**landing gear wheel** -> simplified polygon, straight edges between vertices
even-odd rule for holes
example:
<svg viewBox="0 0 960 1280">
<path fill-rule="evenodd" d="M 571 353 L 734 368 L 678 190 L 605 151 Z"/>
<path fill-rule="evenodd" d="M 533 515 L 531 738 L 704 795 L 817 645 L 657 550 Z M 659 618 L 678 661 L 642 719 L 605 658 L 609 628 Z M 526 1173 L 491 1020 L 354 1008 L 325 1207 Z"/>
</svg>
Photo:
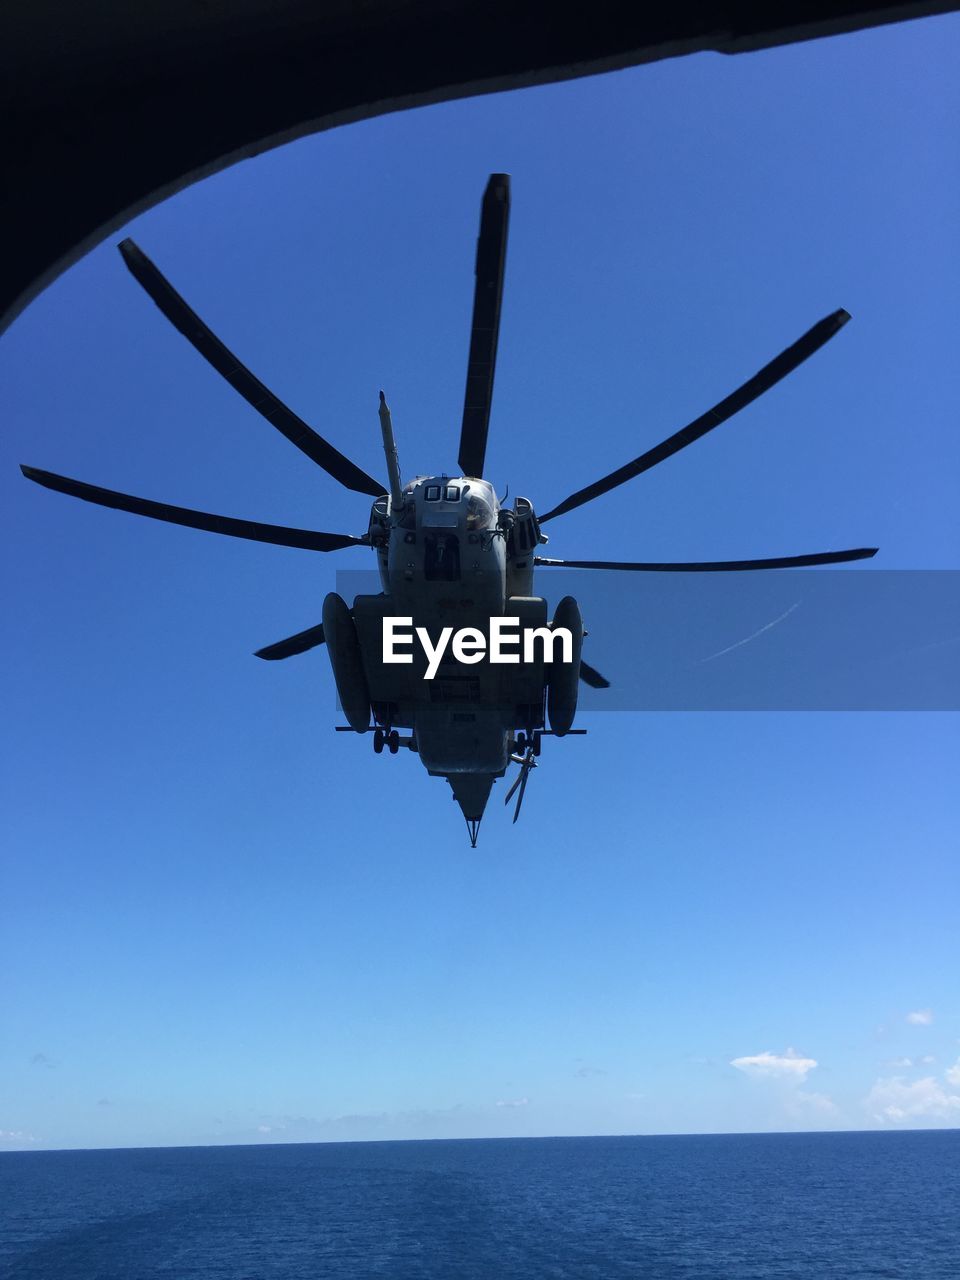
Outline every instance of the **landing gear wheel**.
<svg viewBox="0 0 960 1280">
<path fill-rule="evenodd" d="M 387 736 L 387 744 L 391 755 L 396 755 L 399 749 L 399 734 L 397 730 L 392 730 Z"/>
<path fill-rule="evenodd" d="M 373 741 L 373 749 L 376 754 L 380 754 L 383 752 L 385 740 L 384 733 L 380 727 L 375 730 Z"/>
<path fill-rule="evenodd" d="M 517 754 L 525 754 L 527 747 L 527 739 L 525 734 L 522 732 L 516 736 L 515 743 L 515 750 Z"/>
<path fill-rule="evenodd" d="M 539 758 L 541 751 L 541 734 L 539 731 L 535 731 L 532 735 L 532 740 L 531 744 L 534 756 Z"/>
</svg>

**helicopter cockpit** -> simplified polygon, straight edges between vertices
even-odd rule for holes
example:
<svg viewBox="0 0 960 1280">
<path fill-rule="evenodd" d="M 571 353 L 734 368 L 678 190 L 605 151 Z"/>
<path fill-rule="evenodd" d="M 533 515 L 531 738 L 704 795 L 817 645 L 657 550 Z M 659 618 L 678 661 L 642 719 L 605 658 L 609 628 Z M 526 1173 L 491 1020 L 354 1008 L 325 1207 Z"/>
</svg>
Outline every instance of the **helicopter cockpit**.
<svg viewBox="0 0 960 1280">
<path fill-rule="evenodd" d="M 497 530 L 498 504 L 493 486 L 483 479 L 441 476 L 417 476 L 402 488 L 403 505 L 397 512 L 391 511 L 387 496 L 374 503 L 371 524 L 371 542 L 381 550 L 382 569 L 386 570 L 387 547 L 391 522 L 397 531 L 404 550 L 400 553 L 406 564 L 420 560 L 426 581 L 460 581 L 461 561 L 474 547 L 479 551 L 487 544 L 488 536 Z"/>
<path fill-rule="evenodd" d="M 497 502 L 492 486 L 486 481 L 475 479 L 419 477 L 405 488 L 404 495 L 408 500 L 399 526 L 406 528 L 411 514 L 417 526 L 424 528 L 457 528 L 462 532 L 475 533 L 496 528 L 497 516 Z"/>
</svg>

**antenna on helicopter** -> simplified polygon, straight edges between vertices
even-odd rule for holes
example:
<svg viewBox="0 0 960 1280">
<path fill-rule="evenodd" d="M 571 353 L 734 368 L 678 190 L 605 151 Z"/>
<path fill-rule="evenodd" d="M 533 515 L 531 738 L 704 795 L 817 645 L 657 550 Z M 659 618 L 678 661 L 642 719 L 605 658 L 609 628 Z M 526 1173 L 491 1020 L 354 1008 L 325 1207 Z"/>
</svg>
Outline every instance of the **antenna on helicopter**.
<svg viewBox="0 0 960 1280">
<path fill-rule="evenodd" d="M 390 487 L 392 513 L 398 513 L 403 504 L 403 497 L 398 455 L 390 411 L 385 399 L 384 391 L 380 389 L 379 398 L 379 414 L 382 432 L 384 450 Z"/>
</svg>

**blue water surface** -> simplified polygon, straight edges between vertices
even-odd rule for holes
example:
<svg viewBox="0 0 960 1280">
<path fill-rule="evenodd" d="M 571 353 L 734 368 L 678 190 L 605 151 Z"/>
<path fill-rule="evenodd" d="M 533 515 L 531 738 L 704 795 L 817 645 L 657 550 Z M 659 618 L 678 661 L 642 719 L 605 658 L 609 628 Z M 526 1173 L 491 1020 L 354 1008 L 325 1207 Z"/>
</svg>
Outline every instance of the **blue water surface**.
<svg viewBox="0 0 960 1280">
<path fill-rule="evenodd" d="M 475 1140 L 7 1153 L 0 1156 L 0 1274 L 12 1280 L 147 1280 L 151 1277 L 312 1280 L 343 1277 L 582 1278 L 646 1277 L 667 1280 L 869 1277 L 958 1280 L 960 1276 L 960 1130 L 922 1132 Z"/>
</svg>

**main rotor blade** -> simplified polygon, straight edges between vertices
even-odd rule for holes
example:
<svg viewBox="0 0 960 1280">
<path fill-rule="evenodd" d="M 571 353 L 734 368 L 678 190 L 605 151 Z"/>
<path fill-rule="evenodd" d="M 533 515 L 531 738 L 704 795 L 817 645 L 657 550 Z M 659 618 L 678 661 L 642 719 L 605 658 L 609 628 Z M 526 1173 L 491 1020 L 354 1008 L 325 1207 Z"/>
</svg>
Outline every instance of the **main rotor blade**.
<svg viewBox="0 0 960 1280">
<path fill-rule="evenodd" d="M 563 560 L 535 557 L 534 562 L 536 566 L 588 569 L 657 572 L 690 572 L 735 571 L 817 566 L 872 558 L 879 548 L 861 548 L 849 550 L 760 559 L 699 562 L 623 562 L 580 560 Z"/>
<path fill-rule="evenodd" d="M 840 309 L 821 320 L 789 347 L 730 395 L 676 433 L 616 471 L 571 495 L 545 515 L 538 517 L 541 523 L 585 504 L 653 467 L 700 438 L 731 417 L 772 387 L 824 345 L 850 318 L 849 312 Z"/>
<path fill-rule="evenodd" d="M 47 488 L 100 505 L 196 529 L 213 532 L 260 542 L 324 552 L 332 551 L 355 545 L 365 545 L 365 540 L 350 535 L 326 533 L 272 525 L 200 512 L 128 495 L 27 466 L 21 464 L 21 470 L 25 477 Z"/>
<path fill-rule="evenodd" d="M 510 206 L 510 177 L 505 174 L 494 174 L 490 177 L 483 199 L 476 259 L 474 303 L 464 405 L 458 461 L 463 475 L 480 478 L 483 474 L 497 350 Z"/>
<path fill-rule="evenodd" d="M 605 689 L 610 687 L 610 682 L 599 672 L 581 659 L 580 670 L 580 679 L 591 688 L 598 689 Z"/>
<path fill-rule="evenodd" d="M 347 488 L 376 497 L 385 493 L 385 488 L 338 451 L 284 404 L 241 363 L 212 332 L 132 240 L 126 238 L 118 247 L 127 267 L 166 317 L 207 361 L 226 379 L 242 397 L 294 445 Z"/>
<path fill-rule="evenodd" d="M 256 651 L 254 656 L 267 660 L 281 660 L 305 652 L 312 648 L 323 644 L 325 640 L 323 626 L 320 624 Z"/>
</svg>

